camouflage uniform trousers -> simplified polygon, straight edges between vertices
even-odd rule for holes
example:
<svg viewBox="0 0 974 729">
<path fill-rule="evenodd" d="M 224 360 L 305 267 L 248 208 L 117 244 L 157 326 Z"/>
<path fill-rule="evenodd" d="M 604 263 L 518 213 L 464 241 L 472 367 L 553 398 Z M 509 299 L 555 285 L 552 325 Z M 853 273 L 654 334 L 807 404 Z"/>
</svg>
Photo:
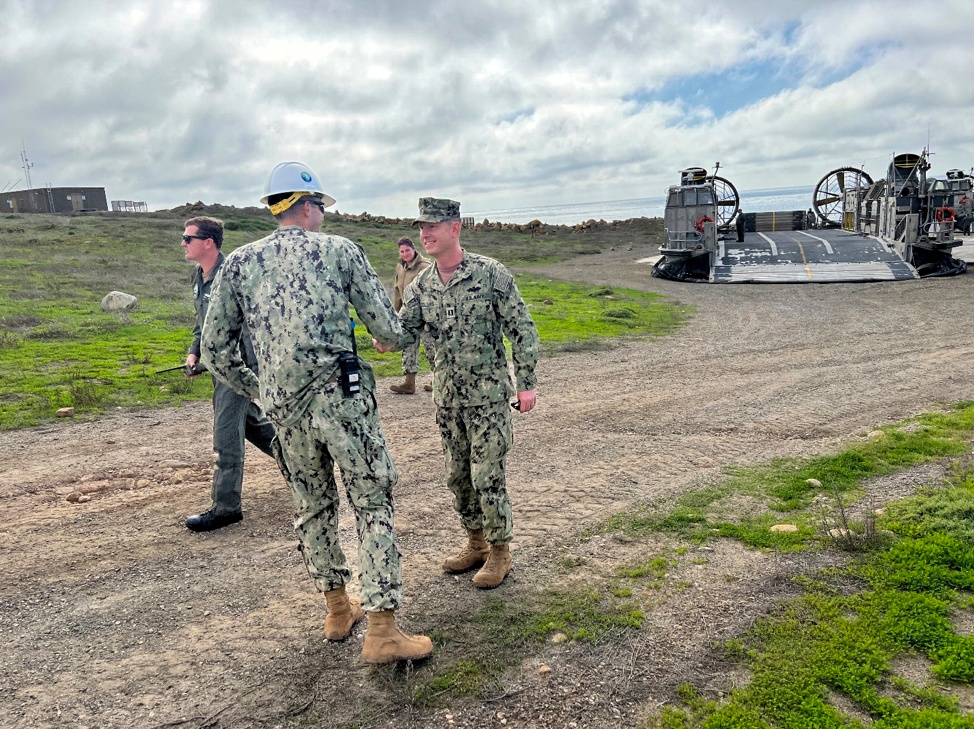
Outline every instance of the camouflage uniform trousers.
<svg viewBox="0 0 974 729">
<path fill-rule="evenodd" d="M 445 454 L 447 477 L 447 484 L 455 498 L 454 505 L 464 527 L 469 530 L 483 529 L 487 541 L 492 544 L 508 544 L 513 538 L 513 519 L 511 505 L 506 486 L 505 458 L 513 442 L 512 419 L 510 404 L 505 400 L 498 403 L 476 406 L 438 407 L 436 414 Z"/>
<path fill-rule="evenodd" d="M 245 439 L 249 441 L 264 453 L 273 457 L 272 442 L 275 436 L 274 427 L 264 415 L 260 407 L 248 398 L 239 394 L 214 377 L 213 382 L 213 448 L 216 458 L 211 494 L 214 511 L 219 514 L 240 512 L 242 507 L 241 501 L 245 447 Z"/>
<path fill-rule="evenodd" d="M 297 511 L 295 526 L 301 540 L 301 550 L 308 570 L 318 589 L 324 592 L 346 585 L 352 576 L 339 542 L 338 527 L 339 495 L 333 467 L 338 464 L 348 501 L 354 513 L 359 544 L 358 559 L 362 585 L 361 600 L 363 608 L 369 611 L 395 610 L 402 601 L 401 560 L 394 529 L 393 488 L 397 481 L 397 473 L 385 442 L 372 389 L 364 381 L 361 393 L 345 398 L 339 385 L 333 382 L 314 396 L 308 408 L 293 425 L 278 427 L 277 459 L 283 475 L 290 485 Z"/>
<path fill-rule="evenodd" d="M 427 359 L 431 366 L 435 358 L 432 337 L 428 335 L 424 332 L 416 341 L 411 344 L 406 346 L 402 351 L 402 368 L 404 374 L 416 374 L 419 370 L 419 347 L 421 342 L 425 350 Z"/>
</svg>

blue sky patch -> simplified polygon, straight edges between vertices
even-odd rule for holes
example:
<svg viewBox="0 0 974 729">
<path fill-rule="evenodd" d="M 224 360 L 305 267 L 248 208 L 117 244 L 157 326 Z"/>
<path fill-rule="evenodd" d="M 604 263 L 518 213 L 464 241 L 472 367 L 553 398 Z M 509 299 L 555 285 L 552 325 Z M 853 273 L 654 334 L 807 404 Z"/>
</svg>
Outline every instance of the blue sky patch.
<svg viewBox="0 0 974 729">
<path fill-rule="evenodd" d="M 797 88 L 803 84 L 816 88 L 824 88 L 845 78 L 876 61 L 890 46 L 881 42 L 857 49 L 854 57 L 833 68 L 816 66 L 808 68 L 801 63 L 788 63 L 779 58 L 769 58 L 747 62 L 718 71 L 689 75 L 671 79 L 658 89 L 636 91 L 623 97 L 623 101 L 635 104 L 637 110 L 651 103 L 671 103 L 682 102 L 689 110 L 707 108 L 716 119 L 787 90 Z M 785 43 L 791 44 L 800 26 L 794 23 L 782 30 Z"/>
<path fill-rule="evenodd" d="M 498 123 L 503 123 L 514 124 L 519 121 L 530 118 L 535 114 L 535 107 L 529 107 L 527 108 L 519 109 L 499 119 Z"/>
<path fill-rule="evenodd" d="M 635 102 L 639 108 L 654 102 L 667 103 L 681 102 L 689 108 L 706 107 L 719 119 L 727 114 L 779 93 L 784 90 L 797 87 L 802 79 L 802 74 L 795 69 L 784 68 L 779 62 L 769 60 L 740 65 L 715 73 L 698 74 L 674 79 L 655 90 L 634 92 L 623 97 L 625 102 Z"/>
</svg>

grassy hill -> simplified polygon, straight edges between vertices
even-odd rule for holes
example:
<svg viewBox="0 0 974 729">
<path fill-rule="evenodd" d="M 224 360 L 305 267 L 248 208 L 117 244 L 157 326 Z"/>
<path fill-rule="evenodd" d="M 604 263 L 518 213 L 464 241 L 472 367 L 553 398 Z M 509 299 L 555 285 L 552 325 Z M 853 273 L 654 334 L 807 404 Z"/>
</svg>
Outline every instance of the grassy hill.
<svg viewBox="0 0 974 729">
<path fill-rule="evenodd" d="M 97 414 L 110 409 L 160 406 L 210 397 L 210 378 L 186 379 L 178 372 L 155 376 L 155 370 L 182 363 L 194 323 L 190 281 L 192 268 L 184 259 L 180 238 L 186 218 L 201 214 L 217 215 L 226 222 L 225 252 L 269 234 L 277 225 L 265 209 L 194 205 L 148 214 L 114 213 L 79 215 L 0 215 L 0 382 L 0 429 L 23 427 L 50 420 L 59 407 L 74 406 L 77 414 Z M 653 295 L 591 289 L 530 277 L 530 264 L 601 252 L 602 240 L 594 229 L 581 232 L 568 228 L 546 228 L 537 236 L 512 230 L 463 232 L 462 239 L 466 249 L 498 258 L 519 272 L 518 284 L 532 308 L 549 352 L 590 338 L 665 333 L 683 318 L 681 311 L 659 303 Z M 398 256 L 397 240 L 403 235 L 419 236 L 406 222 L 348 222 L 343 216 L 328 215 L 322 232 L 345 236 L 360 244 L 382 280 L 390 285 Z M 380 375 L 399 374 L 399 354 L 376 354 L 364 329 L 359 339 L 360 353 L 371 361 Z M 99 306 L 102 297 L 114 289 L 139 297 L 138 308 L 126 313 L 104 313 Z M 630 222 L 644 235 L 658 234 L 659 220 Z"/>
</svg>

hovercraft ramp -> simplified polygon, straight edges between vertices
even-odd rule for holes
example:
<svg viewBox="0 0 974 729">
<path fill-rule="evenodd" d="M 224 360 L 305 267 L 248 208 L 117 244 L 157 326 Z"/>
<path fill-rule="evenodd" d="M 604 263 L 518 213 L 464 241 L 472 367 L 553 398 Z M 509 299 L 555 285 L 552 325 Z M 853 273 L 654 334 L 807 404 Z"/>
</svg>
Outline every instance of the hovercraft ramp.
<svg viewBox="0 0 974 729">
<path fill-rule="evenodd" d="M 893 281 L 919 278 L 917 270 L 878 239 L 839 229 L 817 229 L 810 231 L 787 231 L 747 232 L 742 243 L 732 236 L 719 242 L 709 277 L 711 283 L 806 283 Z"/>
</svg>

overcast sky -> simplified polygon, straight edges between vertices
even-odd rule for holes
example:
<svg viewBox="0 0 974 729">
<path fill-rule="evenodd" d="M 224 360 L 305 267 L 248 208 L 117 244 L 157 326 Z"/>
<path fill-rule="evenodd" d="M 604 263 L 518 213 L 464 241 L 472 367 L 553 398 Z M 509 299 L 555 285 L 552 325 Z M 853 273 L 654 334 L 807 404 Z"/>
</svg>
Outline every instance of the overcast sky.
<svg viewBox="0 0 974 729">
<path fill-rule="evenodd" d="M 883 177 L 891 154 L 931 148 L 935 175 L 974 164 L 974 2 L 903 0 L 711 0 L 701 3 L 648 0 L 511 0 L 418 2 L 411 0 L 162 1 L 0 0 L 0 187 L 26 188 L 20 153 L 26 147 L 32 186 L 105 186 L 109 199 L 147 201 L 151 210 L 195 202 L 256 205 L 267 173 L 278 161 L 301 160 L 317 171 L 340 211 L 413 216 L 419 195 L 452 197 L 468 212 L 659 196 L 688 166 L 714 167 L 741 190 L 811 185 L 837 166 L 863 166 L 873 178 Z"/>
</svg>

